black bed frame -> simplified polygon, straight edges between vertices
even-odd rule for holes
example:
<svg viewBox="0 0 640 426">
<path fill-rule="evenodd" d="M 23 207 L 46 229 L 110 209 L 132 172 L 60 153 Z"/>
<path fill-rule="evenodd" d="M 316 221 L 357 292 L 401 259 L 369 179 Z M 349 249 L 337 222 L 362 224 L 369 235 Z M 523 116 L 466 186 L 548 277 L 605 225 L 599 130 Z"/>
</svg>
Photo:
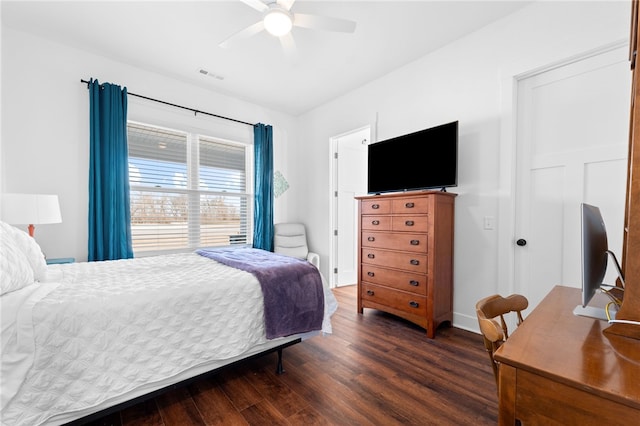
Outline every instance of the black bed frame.
<svg viewBox="0 0 640 426">
<path fill-rule="evenodd" d="M 71 426 L 83 425 L 108 415 L 114 413 L 153 398 L 170 390 L 181 388 L 206 377 L 215 375 L 226 369 L 233 367 L 246 361 L 252 360 L 277 351 L 278 356 L 276 370 L 276 374 L 281 374 L 285 372 L 282 362 L 282 355 L 283 349 L 301 342 L 301 338 L 296 339 L 278 346 L 233 362 L 209 371 L 167 386 L 149 393 L 104 409 L 94 413 L 67 423 L 64 425 Z"/>
</svg>

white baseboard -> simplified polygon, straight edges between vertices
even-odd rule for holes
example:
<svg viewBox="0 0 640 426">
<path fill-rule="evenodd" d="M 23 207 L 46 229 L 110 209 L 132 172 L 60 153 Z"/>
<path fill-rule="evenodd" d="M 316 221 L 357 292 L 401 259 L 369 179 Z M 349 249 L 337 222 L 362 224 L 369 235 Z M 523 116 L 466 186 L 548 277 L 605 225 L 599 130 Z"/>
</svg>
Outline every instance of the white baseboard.
<svg viewBox="0 0 640 426">
<path fill-rule="evenodd" d="M 472 316 L 460 314 L 454 312 L 453 317 L 453 325 L 454 327 L 480 334 L 477 316 Z"/>
</svg>

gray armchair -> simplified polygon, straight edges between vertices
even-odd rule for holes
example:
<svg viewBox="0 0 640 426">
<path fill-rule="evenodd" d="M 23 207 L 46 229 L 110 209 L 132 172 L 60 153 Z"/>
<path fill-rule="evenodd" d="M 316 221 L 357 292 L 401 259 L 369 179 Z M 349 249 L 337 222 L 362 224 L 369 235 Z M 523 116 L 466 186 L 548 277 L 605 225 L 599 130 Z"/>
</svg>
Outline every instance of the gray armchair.
<svg viewBox="0 0 640 426">
<path fill-rule="evenodd" d="M 307 260 L 319 269 L 319 254 L 309 251 L 307 244 L 306 232 L 303 224 L 299 223 L 280 223 L 274 225 L 274 252 L 277 253 L 301 259 Z"/>
</svg>

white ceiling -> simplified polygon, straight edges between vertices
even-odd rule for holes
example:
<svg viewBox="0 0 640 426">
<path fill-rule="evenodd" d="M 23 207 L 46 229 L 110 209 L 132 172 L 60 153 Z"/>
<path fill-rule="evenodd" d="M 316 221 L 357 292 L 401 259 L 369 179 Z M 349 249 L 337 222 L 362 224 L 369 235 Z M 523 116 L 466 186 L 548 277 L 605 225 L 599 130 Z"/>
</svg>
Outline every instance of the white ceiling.
<svg viewBox="0 0 640 426">
<path fill-rule="evenodd" d="M 217 43 L 262 18 L 260 13 L 239 1 L 10 1 L 2 0 L 2 25 L 43 36 L 48 39 L 86 50 L 154 72 L 294 115 L 298 115 L 382 76 L 500 18 L 509 14 L 530 3 L 525 1 L 423 1 L 324 1 L 298 0 L 292 8 L 293 12 L 315 14 L 352 20 L 358 22 L 354 34 L 324 32 L 294 27 L 292 34 L 297 46 L 297 54 L 291 57 L 285 55 L 278 40 L 264 32 L 235 44 L 229 49 L 221 49 Z M 221 80 L 199 73 L 202 68 L 225 78 Z"/>
</svg>

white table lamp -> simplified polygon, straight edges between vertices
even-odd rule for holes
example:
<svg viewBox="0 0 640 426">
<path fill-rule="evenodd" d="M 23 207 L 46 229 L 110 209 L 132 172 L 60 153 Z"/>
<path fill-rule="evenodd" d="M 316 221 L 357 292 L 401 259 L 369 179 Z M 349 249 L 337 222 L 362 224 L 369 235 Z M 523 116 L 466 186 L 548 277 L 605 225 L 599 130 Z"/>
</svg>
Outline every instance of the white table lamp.
<svg viewBox="0 0 640 426">
<path fill-rule="evenodd" d="M 29 194 L 18 194 L 6 193 L 2 194 L 1 213 L 2 220 L 10 224 L 27 224 L 30 236 L 34 237 L 35 224 L 49 224 L 62 222 L 60 209 L 57 195 Z"/>
</svg>

